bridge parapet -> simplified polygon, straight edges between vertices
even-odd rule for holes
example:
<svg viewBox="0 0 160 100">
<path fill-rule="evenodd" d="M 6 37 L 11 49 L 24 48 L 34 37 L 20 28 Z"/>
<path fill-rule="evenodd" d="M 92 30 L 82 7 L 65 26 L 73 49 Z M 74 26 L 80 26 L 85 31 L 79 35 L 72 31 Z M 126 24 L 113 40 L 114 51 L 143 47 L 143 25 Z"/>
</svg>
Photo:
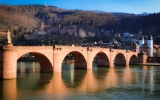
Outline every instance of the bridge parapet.
<svg viewBox="0 0 160 100">
<path fill-rule="evenodd" d="M 110 49 L 110 52 L 114 52 L 114 49 Z"/>
<path fill-rule="evenodd" d="M 54 48 L 55 51 L 57 48 L 60 49 L 70 49 L 73 50 L 71 49 L 78 50 L 87 50 L 87 47 L 77 46 L 66 46 L 62 45 L 64 46 L 60 45 L 55 45 Z"/>
<path fill-rule="evenodd" d="M 30 50 L 42 50 L 46 49 L 49 50 L 47 49 L 52 50 L 54 48 L 51 46 L 13 46 L 14 50 L 16 48 L 17 49 L 21 49 L 19 50 L 23 49 L 27 50 L 25 49 Z"/>
<path fill-rule="evenodd" d="M 87 50 L 88 51 L 92 51 L 94 49 L 92 47 L 88 47 Z"/>
<path fill-rule="evenodd" d="M 8 49 L 12 50 L 10 49 L 18 49 L 13 47 L 13 46 L 0 46 L 0 50 L 3 50 L 1 51 L 6 50 L 10 50 Z"/>
<path fill-rule="evenodd" d="M 136 51 L 126 50 L 126 53 L 136 53 Z M 138 51 L 138 53 L 139 53 L 139 52 Z"/>
<path fill-rule="evenodd" d="M 110 52 L 115 52 L 116 53 L 120 52 L 124 52 L 125 54 L 126 50 L 118 49 L 112 49 L 111 47 Z"/>
<path fill-rule="evenodd" d="M 62 49 L 61 45 L 56 45 L 52 48 L 55 50 L 61 50 Z"/>
<path fill-rule="evenodd" d="M 13 49 L 13 46 L 3 46 L 3 49 Z"/>
<path fill-rule="evenodd" d="M 117 49 L 110 49 L 111 52 L 117 52 L 130 53 L 135 53 L 137 52 L 129 50 Z"/>
</svg>

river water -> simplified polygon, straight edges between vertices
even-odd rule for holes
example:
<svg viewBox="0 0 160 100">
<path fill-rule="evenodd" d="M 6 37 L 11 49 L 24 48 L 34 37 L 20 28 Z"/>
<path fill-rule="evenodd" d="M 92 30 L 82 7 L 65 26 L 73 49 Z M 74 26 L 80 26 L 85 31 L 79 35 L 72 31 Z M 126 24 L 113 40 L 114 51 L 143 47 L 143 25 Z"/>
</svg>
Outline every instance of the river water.
<svg viewBox="0 0 160 100">
<path fill-rule="evenodd" d="M 38 62 L 24 62 L 20 61 L 22 62 L 17 62 L 18 65 L 17 70 L 17 79 L 9 80 L 0 80 L 0 100 L 160 100 L 160 66 L 141 66 L 137 65 L 125 66 L 115 66 L 114 68 L 96 67 L 95 63 L 92 70 L 74 69 L 73 63 L 62 63 L 62 73 L 39 73 L 40 68 Z"/>
</svg>

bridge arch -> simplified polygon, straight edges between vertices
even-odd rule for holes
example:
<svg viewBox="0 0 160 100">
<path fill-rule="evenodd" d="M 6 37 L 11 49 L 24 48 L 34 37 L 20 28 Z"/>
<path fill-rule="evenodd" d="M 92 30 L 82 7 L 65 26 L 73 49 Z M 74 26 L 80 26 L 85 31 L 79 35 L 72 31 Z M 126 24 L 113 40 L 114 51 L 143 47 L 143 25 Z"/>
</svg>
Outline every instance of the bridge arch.
<svg viewBox="0 0 160 100">
<path fill-rule="evenodd" d="M 123 53 L 119 53 L 115 55 L 114 60 L 115 65 L 121 66 L 126 65 L 126 58 L 124 54 Z"/>
<path fill-rule="evenodd" d="M 106 53 L 102 52 L 97 52 L 93 57 L 92 63 L 94 59 L 95 61 L 96 59 L 97 65 L 97 67 L 108 67 L 109 65 L 109 61 L 110 63 L 108 55 Z"/>
<path fill-rule="evenodd" d="M 68 52 L 66 54 L 62 55 L 62 60 L 61 65 L 63 61 L 68 54 L 71 54 L 73 56 L 74 60 L 74 68 L 77 69 L 87 69 L 87 61 L 85 57 L 81 52 L 77 51 L 72 51 Z"/>
<path fill-rule="evenodd" d="M 39 63 L 40 65 L 40 72 L 46 72 L 44 73 L 53 72 L 53 69 L 52 64 L 49 58 L 45 55 L 39 52 L 29 51 L 31 52 L 24 52 L 18 55 L 17 60 L 24 55 L 29 53 L 30 54 L 34 56 Z"/>
<path fill-rule="evenodd" d="M 129 64 L 133 64 L 138 63 L 138 57 L 136 55 L 132 55 L 129 60 Z"/>
</svg>

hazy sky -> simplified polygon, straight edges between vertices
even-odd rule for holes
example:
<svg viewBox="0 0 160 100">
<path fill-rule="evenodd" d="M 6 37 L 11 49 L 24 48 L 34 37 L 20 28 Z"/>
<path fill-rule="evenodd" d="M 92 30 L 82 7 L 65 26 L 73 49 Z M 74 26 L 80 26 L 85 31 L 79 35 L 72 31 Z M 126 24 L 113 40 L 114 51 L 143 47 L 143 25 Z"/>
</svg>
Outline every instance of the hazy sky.
<svg viewBox="0 0 160 100">
<path fill-rule="evenodd" d="M 46 0 L 46 4 L 62 8 L 68 9 L 72 9 L 89 10 L 98 10 L 108 12 L 121 12 L 132 13 L 139 14 L 145 12 L 149 13 L 160 12 L 160 0 Z M 44 4 L 45 0 L 0 0 L 0 4 L 18 5 L 21 4 Z"/>
</svg>

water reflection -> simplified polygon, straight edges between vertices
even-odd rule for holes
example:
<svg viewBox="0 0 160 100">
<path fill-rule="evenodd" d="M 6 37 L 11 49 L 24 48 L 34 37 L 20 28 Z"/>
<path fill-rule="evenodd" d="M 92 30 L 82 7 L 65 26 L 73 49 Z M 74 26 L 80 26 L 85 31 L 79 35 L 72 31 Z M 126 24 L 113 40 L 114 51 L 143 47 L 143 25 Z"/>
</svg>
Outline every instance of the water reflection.
<svg viewBox="0 0 160 100">
<path fill-rule="evenodd" d="M 45 86 L 47 87 L 43 90 L 47 93 L 49 93 L 58 94 L 65 95 L 69 93 L 69 92 L 61 77 L 61 73 L 54 73 L 52 79 L 51 79 L 49 84 Z"/>
<path fill-rule="evenodd" d="M 72 63 L 64 63 L 62 69 L 62 78 L 65 84 L 68 88 L 77 88 L 82 82 L 82 81 L 86 74 L 86 70 L 82 69 L 83 70 L 74 70 L 74 64 Z"/>
<path fill-rule="evenodd" d="M 109 68 L 106 80 L 105 79 L 106 87 L 107 88 L 115 87 L 116 86 L 118 82 L 117 81 L 118 77 L 117 79 L 117 75 L 114 68 Z"/>
<path fill-rule="evenodd" d="M 131 70 L 130 66 L 126 66 L 117 68 L 93 68 L 96 70 L 76 70 L 74 69 L 74 65 L 69 63 L 64 63 L 62 69 L 62 73 L 44 74 L 34 74 L 36 75 L 31 74 L 33 78 L 34 75 L 34 80 L 30 81 L 33 84 L 27 85 L 30 82 L 27 82 L 30 78 L 30 77 L 25 76 L 26 80 L 26 82 L 24 81 L 26 89 L 36 89 L 36 88 L 44 90 L 49 93 L 63 94 L 65 95 L 70 93 L 74 89 L 76 89 L 84 93 L 90 92 L 101 91 L 111 88 L 117 87 L 122 84 L 126 87 L 133 83 L 136 83 L 137 85 L 140 83 L 142 83 L 142 90 L 146 89 L 146 81 L 149 81 L 148 85 L 149 85 L 151 93 L 153 90 L 154 92 L 154 69 L 153 67 L 149 69 L 150 76 L 147 76 L 147 70 L 148 70 L 147 66 L 143 66 L 143 73 L 141 77 L 140 72 L 140 68 L 134 68 L 131 72 Z M 25 64 L 21 63 L 20 62 L 21 66 L 21 67 L 20 75 L 28 70 L 31 72 L 36 72 L 38 71 L 38 67 L 33 67 L 29 70 L 28 69 Z M 19 88 L 23 87 L 24 84 L 18 84 L 18 83 L 23 83 L 22 82 L 17 82 Z M 36 64 L 32 63 L 32 66 L 37 66 Z M 22 66 L 26 66 L 25 67 L 22 67 Z"/>
<path fill-rule="evenodd" d="M 79 86 L 78 90 L 79 90 L 83 93 L 85 93 L 93 91 L 97 89 L 96 85 L 97 86 L 98 85 L 96 80 L 93 74 L 93 71 L 92 70 L 88 70 L 87 69 L 86 74 L 81 85 Z"/>
<path fill-rule="evenodd" d="M 143 76 L 142 83 L 145 83 L 146 82 L 147 70 L 147 66 L 143 66 Z"/>
<path fill-rule="evenodd" d="M 132 75 L 131 72 L 132 74 L 130 67 L 128 66 L 127 65 L 125 69 L 124 67 L 124 71 L 123 80 L 125 85 L 126 83 L 126 85 L 131 83 L 132 79 Z"/>
<path fill-rule="evenodd" d="M 16 79 L 12 79 L 14 80 L 2 80 L 4 81 L 0 80 L 1 85 L 0 83 L 1 87 L 1 94 L 3 95 L 0 96 L 0 100 L 17 100 L 17 90 Z"/>
<path fill-rule="evenodd" d="M 154 90 L 154 67 L 151 67 L 150 74 L 150 88 L 152 94 Z"/>
<path fill-rule="evenodd" d="M 21 67 L 18 68 L 18 70 L 17 79 L 13 80 L 2 80 L 0 81 L 1 91 L 2 96 L 0 96 L 0 100 L 13 100 L 22 99 L 20 100 L 27 99 L 35 99 L 36 97 L 37 100 L 42 99 L 51 99 L 66 100 L 66 96 L 70 98 L 67 100 L 75 100 L 76 96 L 78 95 L 81 97 L 85 97 L 87 93 L 88 94 L 92 94 L 96 95 L 96 98 L 92 96 L 88 98 L 88 96 L 87 95 L 87 99 L 91 99 L 104 98 L 108 98 L 109 94 L 112 98 L 118 99 L 122 99 L 121 96 L 126 98 L 134 100 L 132 99 L 138 98 L 143 99 L 147 97 L 149 99 L 155 98 L 159 98 L 160 92 L 160 87 L 159 74 L 160 68 L 152 66 L 125 66 L 110 68 L 102 68 L 104 67 L 98 68 L 93 68 L 93 70 L 75 70 L 73 64 L 63 64 L 62 71 L 62 73 L 41 73 L 37 72 L 38 68 L 39 65 L 32 63 L 28 63 L 28 65 L 23 62 L 18 63 Z M 98 94 L 104 94 L 103 96 L 101 95 L 97 95 Z M 34 68 L 30 67 L 34 65 Z"/>
</svg>

